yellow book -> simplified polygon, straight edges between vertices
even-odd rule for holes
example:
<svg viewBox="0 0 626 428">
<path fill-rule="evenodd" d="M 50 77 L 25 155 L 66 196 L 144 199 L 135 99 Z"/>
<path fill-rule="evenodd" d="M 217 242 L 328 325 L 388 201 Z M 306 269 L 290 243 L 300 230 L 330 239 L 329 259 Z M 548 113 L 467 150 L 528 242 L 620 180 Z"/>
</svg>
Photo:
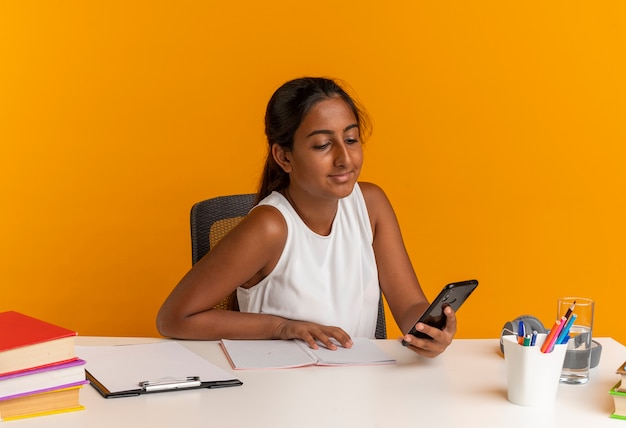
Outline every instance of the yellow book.
<svg viewBox="0 0 626 428">
<path fill-rule="evenodd" d="M 83 385 L 76 386 L 27 395 L 0 401 L 0 420 L 4 421 L 8 420 L 46 415 L 71 411 L 81 410 L 85 408 L 79 402 L 79 392 Z"/>
</svg>

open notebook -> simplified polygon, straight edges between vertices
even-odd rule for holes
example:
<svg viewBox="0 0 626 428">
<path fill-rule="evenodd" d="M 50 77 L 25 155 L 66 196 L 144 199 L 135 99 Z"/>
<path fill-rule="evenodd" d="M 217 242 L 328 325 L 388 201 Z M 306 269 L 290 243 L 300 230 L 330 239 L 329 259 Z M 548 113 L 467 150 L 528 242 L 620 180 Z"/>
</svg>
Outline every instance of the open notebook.
<svg viewBox="0 0 626 428">
<path fill-rule="evenodd" d="M 339 347 L 335 350 L 330 350 L 320 346 L 318 350 L 310 349 L 304 342 L 297 340 L 221 340 L 221 346 L 234 369 L 268 369 L 291 368 L 316 365 L 325 366 L 394 364 L 396 361 L 379 348 L 373 341 L 367 338 L 353 338 L 353 345 L 351 349 Z"/>
</svg>

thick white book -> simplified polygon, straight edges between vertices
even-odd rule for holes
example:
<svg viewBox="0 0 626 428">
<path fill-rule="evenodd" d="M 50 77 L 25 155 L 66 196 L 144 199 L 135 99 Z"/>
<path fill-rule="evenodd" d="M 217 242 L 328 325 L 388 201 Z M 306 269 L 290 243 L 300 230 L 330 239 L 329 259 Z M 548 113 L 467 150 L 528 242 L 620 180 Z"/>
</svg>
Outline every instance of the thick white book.
<svg viewBox="0 0 626 428">
<path fill-rule="evenodd" d="M 311 349 L 305 342 L 298 340 L 221 340 L 221 345 L 233 369 L 275 369 L 300 367 L 317 365 L 324 366 L 369 365 L 394 364 L 396 361 L 377 346 L 374 341 L 367 338 L 353 338 L 353 345 L 350 349 L 338 346 L 336 350 L 330 350 L 320 345 L 318 349 Z"/>
<path fill-rule="evenodd" d="M 85 361 L 80 359 L 76 359 L 68 362 L 63 362 L 42 367 L 38 367 L 30 370 L 24 370 L 6 375 L 0 375 L 0 401 L 12 398 L 74 386 L 85 384 Z"/>
</svg>

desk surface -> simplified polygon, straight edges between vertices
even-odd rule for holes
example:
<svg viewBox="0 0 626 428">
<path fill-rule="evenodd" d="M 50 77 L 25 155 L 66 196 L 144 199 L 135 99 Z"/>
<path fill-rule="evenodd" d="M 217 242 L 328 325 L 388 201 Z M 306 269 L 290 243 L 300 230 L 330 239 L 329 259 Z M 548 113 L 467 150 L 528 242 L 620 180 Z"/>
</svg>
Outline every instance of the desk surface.
<svg viewBox="0 0 626 428">
<path fill-rule="evenodd" d="M 607 391 L 619 380 L 614 370 L 626 359 L 626 347 L 611 338 L 599 338 L 603 348 L 600 365 L 592 370 L 589 383 L 585 385 L 559 385 L 556 403 L 548 408 L 523 407 L 507 402 L 504 360 L 500 353 L 498 339 L 456 339 L 444 354 L 435 359 L 421 358 L 408 351 L 394 340 L 376 341 L 379 346 L 398 360 L 397 364 L 388 366 L 314 367 L 280 370 L 233 371 L 245 385 L 239 387 L 211 390 L 202 389 L 105 400 L 90 385 L 81 390 L 81 402 L 87 409 L 83 411 L 6 422 L 13 428 L 34 427 L 56 428 L 187 427 L 322 427 L 452 427 L 456 426 L 505 427 L 624 427 L 624 422 L 608 417 L 613 409 L 613 402 Z M 217 342 L 181 341 L 183 345 L 230 372 L 230 366 Z M 78 345 L 104 345 L 154 342 L 160 339 L 79 337 Z"/>
</svg>

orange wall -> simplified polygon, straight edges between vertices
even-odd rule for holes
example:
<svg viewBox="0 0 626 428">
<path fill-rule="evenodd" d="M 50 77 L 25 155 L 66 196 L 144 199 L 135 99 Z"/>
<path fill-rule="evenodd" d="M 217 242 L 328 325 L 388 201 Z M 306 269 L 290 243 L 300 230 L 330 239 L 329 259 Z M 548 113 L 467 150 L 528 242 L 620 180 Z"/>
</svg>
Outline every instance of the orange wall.
<svg viewBox="0 0 626 428">
<path fill-rule="evenodd" d="M 596 299 L 596 336 L 612 336 L 626 344 L 623 315 L 624 244 L 626 240 L 626 143 L 626 7 L 624 1 L 483 2 L 442 2 L 422 1 L 376 2 L 320 0 L 314 4 L 281 0 L 270 2 L 143 1 L 111 1 L 106 2 L 52 1 L 1 2 L 0 9 L 0 190 L 2 195 L 0 253 L 0 310 L 19 310 L 78 330 L 80 335 L 157 335 L 153 320 L 162 301 L 190 265 L 188 210 L 195 201 L 223 194 L 254 191 L 265 151 L 262 124 L 265 103 L 280 82 L 303 75 L 329 75 L 349 82 L 374 118 L 375 131 L 366 148 L 366 164 L 362 179 L 382 184 L 395 206 L 410 254 L 427 295 L 433 298 L 444 283 L 476 276 L 482 284 L 460 313 L 458 337 L 496 337 L 503 322 L 523 313 L 533 313 L 548 323 L 553 322 L 556 298 L 570 293 Z M 391 337 L 398 335 L 396 325 L 389 325 Z"/>
</svg>

